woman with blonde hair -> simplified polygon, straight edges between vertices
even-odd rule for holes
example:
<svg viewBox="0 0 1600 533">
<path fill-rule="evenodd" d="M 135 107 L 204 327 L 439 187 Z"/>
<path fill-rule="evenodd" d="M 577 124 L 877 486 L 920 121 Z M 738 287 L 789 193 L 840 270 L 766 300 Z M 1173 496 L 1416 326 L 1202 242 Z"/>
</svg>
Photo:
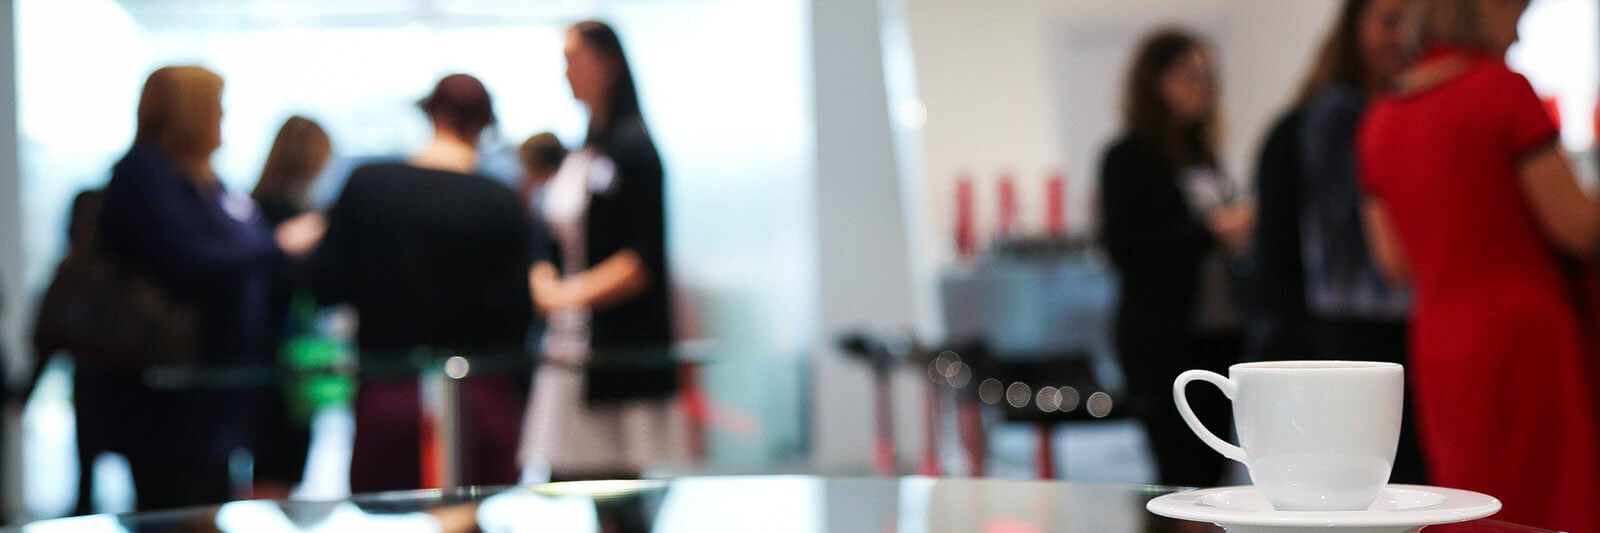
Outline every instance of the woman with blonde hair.
<svg viewBox="0 0 1600 533">
<path fill-rule="evenodd" d="M 1559 144 L 1559 132 L 1527 80 L 1507 67 L 1502 56 L 1517 39 L 1517 24 L 1528 0 L 1418 0 L 1412 5 L 1418 62 L 1398 76 L 1393 94 L 1373 104 L 1357 140 L 1362 180 L 1369 194 L 1365 214 L 1374 259 L 1391 278 L 1410 283 L 1414 292 L 1409 373 L 1415 390 L 1420 437 L 1433 483 L 1485 492 L 1504 501 L 1503 520 L 1565 531 L 1600 531 L 1600 433 L 1593 373 L 1595 323 L 1586 314 L 1598 302 L 1578 290 L 1593 283 L 1591 263 L 1600 240 L 1600 205 L 1579 186 Z"/>
<path fill-rule="evenodd" d="M 271 273 L 286 257 L 306 253 L 319 236 L 315 221 L 297 221 L 280 228 L 276 235 L 264 225 L 254 203 L 223 188 L 209 162 L 220 143 L 222 78 L 200 66 L 161 67 L 149 76 L 138 105 L 136 138 L 126 155 L 115 165 L 103 198 L 100 231 L 107 254 L 123 269 L 148 275 L 170 299 L 194 307 L 194 364 L 219 365 L 259 362 L 265 349 L 267 288 Z M 92 365 L 79 369 L 100 375 L 106 405 L 83 406 L 108 410 L 110 450 L 122 453 L 130 463 L 139 510 L 189 506 L 230 500 L 228 455 L 245 445 L 255 402 L 251 393 L 239 391 L 151 389 L 142 382 L 140 374 Z"/>
</svg>

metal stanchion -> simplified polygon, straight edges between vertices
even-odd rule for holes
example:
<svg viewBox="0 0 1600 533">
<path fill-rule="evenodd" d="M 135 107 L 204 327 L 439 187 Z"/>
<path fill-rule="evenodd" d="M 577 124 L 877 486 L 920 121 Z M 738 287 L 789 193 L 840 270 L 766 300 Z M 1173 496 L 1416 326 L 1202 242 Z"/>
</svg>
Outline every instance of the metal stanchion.
<svg viewBox="0 0 1600 533">
<path fill-rule="evenodd" d="M 454 489 L 463 486 L 465 473 L 470 467 L 465 444 L 464 402 L 462 396 L 462 384 L 471 372 L 470 363 L 465 357 L 452 356 L 436 367 L 426 368 L 419 377 L 423 403 L 421 411 L 422 419 L 420 428 L 423 487 Z"/>
<path fill-rule="evenodd" d="M 943 394 L 941 385 L 937 383 L 930 383 L 927 387 L 925 399 L 925 424 L 923 457 L 918 471 L 920 475 L 937 477 L 943 475 L 940 452 Z"/>
<path fill-rule="evenodd" d="M 470 458 L 466 452 L 464 417 L 469 416 L 464 410 L 465 404 L 462 394 L 463 381 L 470 374 L 470 364 L 466 358 L 459 356 L 452 356 L 446 360 L 443 366 L 440 395 L 441 431 L 444 487 L 451 489 L 463 486 Z"/>
<path fill-rule="evenodd" d="M 897 467 L 893 413 L 892 384 L 891 367 L 887 358 L 879 358 L 872 361 L 872 369 L 874 374 L 875 436 L 872 457 L 872 465 L 876 474 L 887 476 L 898 475 Z"/>
</svg>

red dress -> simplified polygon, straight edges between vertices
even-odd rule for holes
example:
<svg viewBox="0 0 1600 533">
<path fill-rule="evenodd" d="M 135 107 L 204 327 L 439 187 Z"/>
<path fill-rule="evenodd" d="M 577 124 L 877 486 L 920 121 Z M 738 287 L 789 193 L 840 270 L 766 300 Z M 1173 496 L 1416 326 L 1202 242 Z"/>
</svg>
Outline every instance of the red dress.
<svg viewBox="0 0 1600 533">
<path fill-rule="evenodd" d="M 1558 132 L 1527 80 L 1493 56 L 1473 55 L 1466 73 L 1420 93 L 1383 99 L 1373 105 L 1358 136 L 1362 180 L 1370 193 L 1385 204 L 1414 278 L 1414 308 L 1409 373 L 1415 396 L 1421 442 L 1433 483 L 1483 492 L 1501 498 L 1505 507 L 1497 519 L 1569 531 L 1600 531 L 1600 428 L 1589 366 L 1588 328 L 1581 326 L 1575 289 L 1562 258 L 1538 226 L 1518 179 L 1519 162 L 1558 140 Z M 1428 55 L 1424 62 L 1467 52 L 1442 50 Z"/>
</svg>

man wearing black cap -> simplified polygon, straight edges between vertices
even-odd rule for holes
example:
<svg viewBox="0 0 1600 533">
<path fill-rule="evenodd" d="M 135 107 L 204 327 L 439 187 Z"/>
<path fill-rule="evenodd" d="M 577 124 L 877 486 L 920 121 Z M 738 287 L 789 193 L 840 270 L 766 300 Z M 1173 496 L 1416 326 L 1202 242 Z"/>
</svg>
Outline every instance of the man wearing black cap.
<svg viewBox="0 0 1600 533">
<path fill-rule="evenodd" d="M 308 283 L 321 303 L 352 303 L 359 314 L 358 343 L 363 371 L 395 366 L 416 348 L 471 355 L 505 355 L 522 352 L 533 311 L 527 278 L 532 259 L 529 221 L 520 200 L 509 188 L 478 173 L 478 136 L 494 119 L 490 97 L 482 83 L 470 75 L 445 76 L 420 104 L 435 128 L 431 142 L 408 162 L 365 165 L 355 170 L 328 216 L 328 229 L 322 245 L 306 264 Z M 365 379 L 355 399 L 356 431 L 351 469 L 351 488 L 356 493 L 417 488 L 421 485 L 418 390 L 415 374 L 386 380 Z M 512 484 L 518 479 L 514 458 L 524 383 L 514 378 L 471 378 L 462 389 L 465 412 L 471 413 L 463 432 L 472 459 L 461 480 L 472 485 Z"/>
</svg>

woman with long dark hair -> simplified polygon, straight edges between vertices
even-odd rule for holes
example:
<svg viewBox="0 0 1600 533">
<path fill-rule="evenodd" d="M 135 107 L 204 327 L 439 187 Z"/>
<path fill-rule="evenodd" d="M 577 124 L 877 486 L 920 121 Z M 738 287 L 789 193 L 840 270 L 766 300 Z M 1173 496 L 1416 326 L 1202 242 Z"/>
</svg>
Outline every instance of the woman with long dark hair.
<svg viewBox="0 0 1600 533">
<path fill-rule="evenodd" d="M 1305 346 L 1298 350 L 1260 348 L 1257 355 L 1267 359 L 1358 359 L 1405 363 L 1410 293 L 1387 282 L 1370 259 L 1361 218 L 1361 195 L 1357 178 L 1354 145 L 1357 127 L 1371 98 L 1388 90 L 1394 78 L 1408 63 L 1403 36 L 1405 0 L 1346 0 L 1320 49 L 1293 109 L 1265 145 L 1257 178 L 1261 218 L 1255 253 L 1258 274 L 1292 268 L 1294 283 L 1260 291 L 1263 297 L 1280 297 L 1298 302 L 1299 308 L 1271 310 L 1278 317 L 1297 312 L 1304 316 Z M 1409 403 L 1390 480 L 1399 483 L 1423 484 L 1426 478 Z M 1279 246 L 1272 236 L 1287 235 Z"/>
<path fill-rule="evenodd" d="M 1234 189 L 1223 175 L 1216 154 L 1217 94 L 1210 47 L 1198 37 L 1180 29 L 1165 29 L 1148 36 L 1137 53 L 1125 89 L 1123 136 L 1105 151 L 1100 174 L 1102 237 L 1123 283 L 1116 325 L 1118 349 L 1128 388 L 1154 450 L 1161 484 L 1188 486 L 1214 486 L 1223 480 L 1225 462 L 1191 435 L 1171 404 L 1171 383 L 1182 370 L 1200 368 L 1223 371 L 1239 357 L 1241 323 L 1232 298 L 1231 259 L 1249 240 L 1254 210 L 1238 203 Z M 1192 403 L 1207 423 L 1222 424 L 1229 419 L 1227 402 L 1209 393 L 1197 400 L 1191 392 Z"/>
<path fill-rule="evenodd" d="M 1374 358 L 1403 363 L 1406 333 L 1404 325 L 1410 303 L 1408 293 L 1385 282 L 1368 256 L 1360 212 L 1354 145 L 1356 128 L 1371 97 L 1387 90 L 1395 77 L 1407 64 L 1402 32 L 1405 4 L 1403 0 L 1347 0 L 1334 30 L 1326 40 L 1299 99 L 1304 112 L 1298 147 L 1301 192 L 1299 223 L 1307 305 L 1314 320 L 1312 346 L 1323 358 Z"/>
<path fill-rule="evenodd" d="M 275 223 L 311 211 L 310 191 L 332 155 L 332 145 L 328 134 L 316 121 L 295 114 L 284 121 L 275 137 L 263 167 L 261 175 L 251 195 Z"/>
<path fill-rule="evenodd" d="M 634 81 L 618 35 L 603 22 L 586 21 L 569 28 L 565 47 L 568 80 L 574 96 L 589 112 L 588 134 L 581 148 L 570 154 L 554 178 L 545 187 L 541 210 L 558 244 L 560 263 L 540 262 L 530 272 L 533 299 L 548 319 L 548 328 L 523 445 L 523 459 L 533 470 L 565 477 L 636 476 L 682 444 L 673 399 L 677 387 L 676 368 L 669 350 L 673 337 L 670 324 L 669 280 L 666 261 L 664 176 L 661 161 L 642 117 Z"/>
<path fill-rule="evenodd" d="M 332 155 L 331 141 L 325 130 L 313 120 L 297 115 L 289 117 L 280 128 L 270 149 L 260 177 L 251 195 L 260 207 L 266 224 L 274 228 L 311 210 L 310 191 Z M 256 418 L 252 444 L 254 472 L 253 498 L 286 499 L 294 486 L 302 480 L 310 442 L 309 422 L 291 419 L 283 387 L 272 387 L 264 391 L 260 415 Z M 290 329 L 305 324 L 291 324 L 291 307 L 297 292 L 303 290 L 286 269 L 279 269 L 272 282 L 268 320 L 268 355 L 276 358 L 288 336 L 298 333 Z"/>
</svg>

